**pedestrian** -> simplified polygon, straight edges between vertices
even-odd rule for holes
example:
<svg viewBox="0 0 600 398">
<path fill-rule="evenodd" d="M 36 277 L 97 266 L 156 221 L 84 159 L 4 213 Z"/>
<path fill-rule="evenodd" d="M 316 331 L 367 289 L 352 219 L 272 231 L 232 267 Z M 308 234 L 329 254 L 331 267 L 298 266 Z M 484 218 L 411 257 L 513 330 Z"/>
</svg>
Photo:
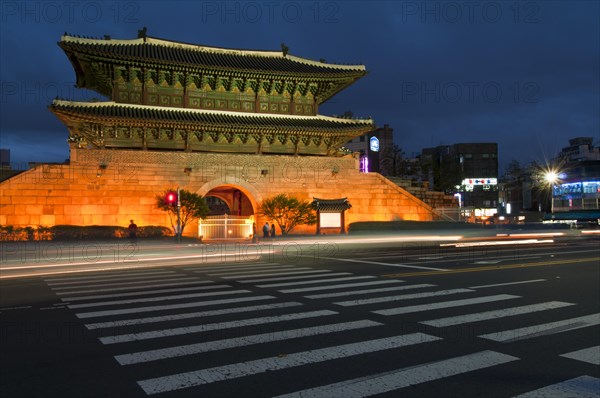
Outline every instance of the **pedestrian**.
<svg viewBox="0 0 600 398">
<path fill-rule="evenodd" d="M 257 235 L 257 228 L 256 223 L 253 223 L 252 228 L 253 233 L 252 236 L 252 243 L 257 243 L 258 238 Z"/>
<path fill-rule="evenodd" d="M 130 220 L 130 224 L 128 227 L 128 231 L 129 237 L 131 240 L 135 240 L 137 237 L 137 226 L 134 222 L 134 220 Z"/>
<path fill-rule="evenodd" d="M 269 223 L 268 225 L 267 221 L 263 227 L 263 237 L 266 238 L 264 239 L 269 238 L 270 230 Z"/>
<path fill-rule="evenodd" d="M 271 224 L 270 232 L 271 238 L 275 238 L 276 232 L 274 223 Z"/>
</svg>

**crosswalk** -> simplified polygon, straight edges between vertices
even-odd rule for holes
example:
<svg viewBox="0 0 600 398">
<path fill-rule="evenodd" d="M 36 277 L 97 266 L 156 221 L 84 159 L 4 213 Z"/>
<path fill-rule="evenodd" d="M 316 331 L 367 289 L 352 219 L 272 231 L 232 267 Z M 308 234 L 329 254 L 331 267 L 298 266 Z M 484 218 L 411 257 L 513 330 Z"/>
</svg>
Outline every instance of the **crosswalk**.
<svg viewBox="0 0 600 398">
<path fill-rule="evenodd" d="M 179 268 L 122 271 L 81 276 L 46 277 L 44 281 L 70 311 L 91 331 L 97 332 L 97 339 L 121 367 L 136 367 L 137 384 L 146 395 L 217 386 L 221 383 L 255 377 L 277 377 L 278 372 L 305 371 L 306 367 L 332 363 L 341 369 L 348 360 L 355 364 L 360 358 L 371 358 L 371 365 L 361 367 L 350 376 L 336 373 L 321 380 L 308 379 L 299 388 L 282 385 L 271 394 L 283 397 L 362 397 L 388 393 L 408 387 L 503 367 L 531 359 L 503 350 L 511 343 L 558 335 L 567 336 L 577 330 L 592 328 L 599 329 L 600 313 L 569 315 L 568 309 L 575 308 L 578 303 L 554 300 L 534 302 L 510 291 L 510 286 L 546 282 L 541 279 L 465 287 L 445 287 L 430 283 L 414 283 L 404 280 L 296 265 L 254 262 L 249 264 L 190 266 Z M 600 365 L 600 346 L 598 342 L 580 341 L 575 348 L 556 354 L 557 360 L 572 361 L 588 366 L 591 372 L 522 392 L 521 397 L 562 396 L 599 397 L 600 386 L 597 369 Z M 446 347 L 451 344 L 443 332 L 444 328 L 475 324 L 488 326 L 476 337 L 488 347 L 423 361 L 416 357 L 405 357 L 403 352 L 421 347 Z M 398 330 L 394 325 L 408 316 L 421 330 Z M 520 320 L 518 329 L 506 329 L 499 320 L 511 318 Z M 536 322 L 537 314 L 553 314 L 550 322 Z M 404 358 L 397 366 L 391 358 Z M 166 364 L 158 369 L 153 364 Z"/>
</svg>

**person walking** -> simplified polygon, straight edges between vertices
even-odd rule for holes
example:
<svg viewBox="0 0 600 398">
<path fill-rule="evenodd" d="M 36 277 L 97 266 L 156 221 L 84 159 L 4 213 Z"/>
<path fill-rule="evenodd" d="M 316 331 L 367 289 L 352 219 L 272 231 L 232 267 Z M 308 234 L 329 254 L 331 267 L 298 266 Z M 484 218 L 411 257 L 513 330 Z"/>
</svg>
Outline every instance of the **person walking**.
<svg viewBox="0 0 600 398">
<path fill-rule="evenodd" d="M 275 238 L 276 232 L 274 223 L 271 224 L 270 232 L 271 238 Z"/>
<path fill-rule="evenodd" d="M 136 240 L 137 236 L 137 226 L 134 222 L 134 220 L 130 220 L 130 225 L 128 226 L 128 230 L 129 238 L 132 240 Z"/>
<path fill-rule="evenodd" d="M 263 227 L 263 237 L 266 238 L 264 239 L 269 238 L 270 232 L 270 228 L 268 222 L 265 222 L 265 225 Z"/>
<path fill-rule="evenodd" d="M 256 223 L 253 223 L 252 228 L 253 233 L 252 236 L 252 243 L 257 243 L 258 239 L 257 232 L 257 228 Z"/>
</svg>

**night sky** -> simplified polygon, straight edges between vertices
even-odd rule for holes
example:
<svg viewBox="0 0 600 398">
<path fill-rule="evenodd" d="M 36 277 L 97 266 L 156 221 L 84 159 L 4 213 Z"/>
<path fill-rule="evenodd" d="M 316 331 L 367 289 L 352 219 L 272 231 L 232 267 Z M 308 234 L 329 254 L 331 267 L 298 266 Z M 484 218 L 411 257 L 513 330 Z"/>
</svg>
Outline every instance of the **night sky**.
<svg viewBox="0 0 600 398">
<path fill-rule="evenodd" d="M 83 100 L 102 97 L 94 92 L 74 88 L 75 74 L 66 56 L 56 44 L 64 33 L 101 38 L 106 34 L 115 39 L 135 39 L 139 30 L 145 25 L 149 36 L 209 46 L 244 49 L 279 50 L 284 42 L 292 55 L 332 63 L 367 65 L 368 75 L 320 106 L 320 114 L 334 115 L 352 111 L 356 117 L 372 117 L 378 126 L 389 125 L 394 129 L 394 141 L 410 156 L 425 147 L 466 142 L 498 142 L 501 167 L 514 158 L 522 163 L 551 158 L 574 137 L 591 136 L 600 146 L 600 1 L 511 1 L 276 1 L 236 2 L 98 1 L 40 2 L 2 1 L 0 18 L 1 94 L 0 147 L 11 149 L 11 162 L 61 162 L 68 158 L 67 128 L 46 108 L 55 97 Z"/>
</svg>

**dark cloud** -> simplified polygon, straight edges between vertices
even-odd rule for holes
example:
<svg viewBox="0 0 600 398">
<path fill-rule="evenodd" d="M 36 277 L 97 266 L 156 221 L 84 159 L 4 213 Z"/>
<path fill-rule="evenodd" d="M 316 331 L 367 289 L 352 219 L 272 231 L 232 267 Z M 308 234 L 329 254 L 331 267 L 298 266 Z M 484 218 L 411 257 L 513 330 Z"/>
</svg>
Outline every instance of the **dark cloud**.
<svg viewBox="0 0 600 398">
<path fill-rule="evenodd" d="M 294 55 L 337 63 L 365 63 L 370 74 L 321 106 L 322 114 L 339 114 L 350 109 L 358 116 L 372 116 L 379 125 L 388 124 L 395 130 L 395 141 L 409 153 L 418 152 L 424 147 L 470 141 L 498 142 L 501 165 L 517 158 L 523 162 L 551 157 L 574 136 L 591 136 L 600 141 L 599 58 L 600 4 L 593 1 L 492 1 L 458 2 L 438 1 L 244 2 L 240 1 L 164 2 L 160 1 L 84 2 L 26 2 L 3 2 L 0 43 L 2 91 L 1 95 L 0 146 L 9 147 L 15 161 L 62 161 L 67 154 L 66 129 L 46 108 L 55 96 L 87 100 L 100 95 L 72 88 L 75 78 L 71 65 L 56 43 L 64 32 L 96 37 L 135 38 L 139 28 L 147 26 L 149 35 L 177 41 L 230 48 L 278 50 L 283 41 Z"/>
</svg>

